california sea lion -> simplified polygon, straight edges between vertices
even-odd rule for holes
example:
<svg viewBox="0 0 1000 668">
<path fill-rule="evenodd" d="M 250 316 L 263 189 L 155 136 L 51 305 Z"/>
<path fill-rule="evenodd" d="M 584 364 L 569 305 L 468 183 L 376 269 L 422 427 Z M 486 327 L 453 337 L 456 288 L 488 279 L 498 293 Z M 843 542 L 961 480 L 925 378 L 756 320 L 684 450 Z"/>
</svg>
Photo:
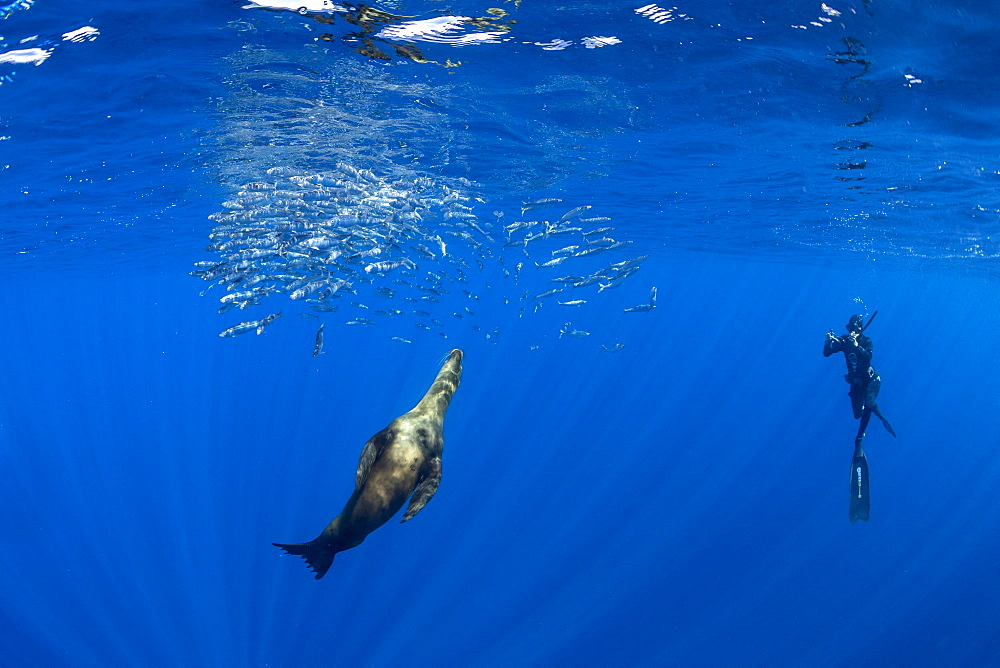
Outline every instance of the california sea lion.
<svg viewBox="0 0 1000 668">
<path fill-rule="evenodd" d="M 441 367 L 432 385 L 415 408 L 394 420 L 385 428 L 369 439 L 362 450 L 356 475 L 356 487 L 341 513 L 312 542 L 295 544 L 273 544 L 289 554 L 302 556 L 319 579 L 329 570 L 335 554 L 361 544 L 367 535 L 388 521 L 402 506 L 406 499 L 411 499 L 401 522 L 411 520 L 434 495 L 440 483 L 443 446 L 443 419 L 461 377 L 463 352 L 455 348 Z"/>
</svg>

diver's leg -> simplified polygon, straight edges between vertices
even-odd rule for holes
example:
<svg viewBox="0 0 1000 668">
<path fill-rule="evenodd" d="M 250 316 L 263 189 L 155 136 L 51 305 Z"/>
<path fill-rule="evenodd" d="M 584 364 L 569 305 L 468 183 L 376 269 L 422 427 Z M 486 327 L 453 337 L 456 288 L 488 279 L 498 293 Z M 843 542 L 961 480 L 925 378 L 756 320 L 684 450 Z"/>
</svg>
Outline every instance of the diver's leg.
<svg viewBox="0 0 1000 668">
<path fill-rule="evenodd" d="M 866 395 L 865 402 L 866 406 L 871 406 L 873 413 L 880 419 L 887 430 L 893 437 L 896 437 L 894 430 L 881 413 L 876 403 L 876 399 L 880 389 L 881 382 L 880 377 L 876 375 L 869 384 Z"/>
<path fill-rule="evenodd" d="M 887 431 L 895 438 L 896 434 L 893 429 L 891 425 L 887 420 L 881 413 L 876 403 L 872 405 L 872 411 L 882 422 Z"/>
<path fill-rule="evenodd" d="M 862 413 L 855 443 L 855 457 L 863 455 L 863 452 L 861 446 L 865 431 L 869 423 L 872 412 L 871 407 L 865 407 Z"/>
<path fill-rule="evenodd" d="M 851 400 L 853 414 L 855 419 L 861 418 L 864 407 L 864 400 L 865 394 L 860 384 L 856 383 L 852 383 L 849 392 L 849 396 Z"/>
</svg>

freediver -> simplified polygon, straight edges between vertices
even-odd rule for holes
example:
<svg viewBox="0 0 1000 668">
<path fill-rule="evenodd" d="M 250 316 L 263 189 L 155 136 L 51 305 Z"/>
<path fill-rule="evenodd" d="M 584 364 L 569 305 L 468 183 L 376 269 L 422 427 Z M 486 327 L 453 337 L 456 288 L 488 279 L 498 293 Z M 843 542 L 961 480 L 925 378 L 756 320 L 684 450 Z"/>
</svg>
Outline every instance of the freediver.
<svg viewBox="0 0 1000 668">
<path fill-rule="evenodd" d="M 850 385 L 849 395 L 855 419 L 860 419 L 852 462 L 851 485 L 851 504 L 850 521 L 867 520 L 869 513 L 869 500 L 868 496 L 869 479 L 867 463 L 862 446 L 862 441 L 872 413 L 878 417 L 891 435 L 896 438 L 893 428 L 880 411 L 876 402 L 881 383 L 880 378 L 871 365 L 872 351 L 872 342 L 870 337 L 864 335 L 865 330 L 875 317 L 877 310 L 864 326 L 862 316 L 857 314 L 851 316 L 846 326 L 847 333 L 839 338 L 831 330 L 827 333 L 823 353 L 826 358 L 837 352 L 844 352 L 848 373 L 843 377 Z"/>
<path fill-rule="evenodd" d="M 850 385 L 849 395 L 855 419 L 861 419 L 855 442 L 855 454 L 859 454 L 863 438 L 872 413 L 878 417 L 892 436 L 896 435 L 890 424 L 881 413 L 876 402 L 881 382 L 871 363 L 873 347 L 871 338 L 863 334 L 867 326 L 862 326 L 863 316 L 855 314 L 851 316 L 846 326 L 847 333 L 840 337 L 835 337 L 832 330 L 827 333 L 823 353 L 826 358 L 837 352 L 844 352 L 848 373 L 843 377 Z"/>
</svg>

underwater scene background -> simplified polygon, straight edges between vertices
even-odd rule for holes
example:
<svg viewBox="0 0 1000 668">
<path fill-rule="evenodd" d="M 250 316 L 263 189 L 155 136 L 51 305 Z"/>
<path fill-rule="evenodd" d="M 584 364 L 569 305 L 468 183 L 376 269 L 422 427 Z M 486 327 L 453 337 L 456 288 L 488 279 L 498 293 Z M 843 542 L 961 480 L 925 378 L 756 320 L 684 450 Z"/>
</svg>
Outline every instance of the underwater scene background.
<svg viewBox="0 0 1000 668">
<path fill-rule="evenodd" d="M 20 0 L 0 7 L 0 253 L 4 262 L 0 422 L 0 665 L 992 665 L 1000 656 L 995 556 L 1000 547 L 998 296 L 998 22 L 990 6 L 955 2 L 585 3 L 395 1 L 372 6 L 318 0 L 165 4 Z M 270 544 L 312 540 L 352 494 L 361 446 L 420 399 L 448 352 L 464 350 L 464 376 L 446 417 L 441 488 L 412 522 L 393 520 L 338 557 L 323 580 Z M 868 330 L 882 387 L 877 401 L 899 437 L 872 423 L 864 442 L 871 473 L 871 520 L 848 521 L 849 471 L 855 429 L 841 358 L 821 355 L 825 332 L 879 312 Z"/>
</svg>

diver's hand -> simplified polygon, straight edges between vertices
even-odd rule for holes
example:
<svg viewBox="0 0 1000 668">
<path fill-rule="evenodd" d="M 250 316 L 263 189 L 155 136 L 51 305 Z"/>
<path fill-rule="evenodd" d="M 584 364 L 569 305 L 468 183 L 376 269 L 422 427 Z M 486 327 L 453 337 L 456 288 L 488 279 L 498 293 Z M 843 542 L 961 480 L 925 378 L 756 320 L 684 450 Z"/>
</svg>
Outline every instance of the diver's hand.
<svg viewBox="0 0 1000 668">
<path fill-rule="evenodd" d="M 836 340 L 837 337 L 835 335 L 832 329 L 826 333 L 826 335 L 827 339 L 833 341 L 831 340 Z"/>
</svg>

